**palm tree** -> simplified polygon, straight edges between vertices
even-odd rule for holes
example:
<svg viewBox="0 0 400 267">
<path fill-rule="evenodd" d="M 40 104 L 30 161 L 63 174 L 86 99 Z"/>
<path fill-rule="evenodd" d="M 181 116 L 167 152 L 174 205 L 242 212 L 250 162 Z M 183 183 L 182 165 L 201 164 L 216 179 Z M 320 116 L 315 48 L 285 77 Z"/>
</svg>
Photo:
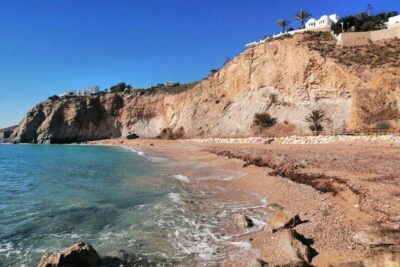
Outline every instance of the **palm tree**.
<svg viewBox="0 0 400 267">
<path fill-rule="evenodd" d="M 321 123 L 325 120 L 325 114 L 323 111 L 319 110 L 314 110 L 306 116 L 305 121 L 309 123 L 309 129 L 317 136 L 323 129 L 323 127 Z"/>
<path fill-rule="evenodd" d="M 280 19 L 279 21 L 278 19 L 278 25 L 282 28 L 282 32 L 285 32 L 286 31 L 286 27 L 289 25 L 290 21 L 284 19 Z"/>
<path fill-rule="evenodd" d="M 301 10 L 296 13 L 295 20 L 299 21 L 301 24 L 302 28 L 304 28 L 304 23 L 310 16 L 311 18 L 311 14 L 307 11 L 305 10 Z"/>
</svg>

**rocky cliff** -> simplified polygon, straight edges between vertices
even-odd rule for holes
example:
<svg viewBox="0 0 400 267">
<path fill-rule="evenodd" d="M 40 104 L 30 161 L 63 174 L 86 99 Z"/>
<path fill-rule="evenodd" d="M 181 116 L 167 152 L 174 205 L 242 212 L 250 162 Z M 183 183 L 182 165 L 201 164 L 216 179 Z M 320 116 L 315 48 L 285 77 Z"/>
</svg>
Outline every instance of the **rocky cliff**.
<svg viewBox="0 0 400 267">
<path fill-rule="evenodd" d="M 313 109 L 323 109 L 328 116 L 324 124 L 326 130 L 335 132 L 353 129 L 375 128 L 382 124 L 398 127 L 400 96 L 400 52 L 400 42 L 395 42 L 390 48 L 390 57 L 378 51 L 387 49 L 388 44 L 381 44 L 382 49 L 377 49 L 377 54 L 371 54 L 367 48 L 355 58 L 352 48 L 337 48 L 332 36 L 328 34 L 305 33 L 277 40 L 268 41 L 246 50 L 192 88 L 183 92 L 175 93 L 162 92 L 153 94 L 145 91 L 132 91 L 121 93 L 111 93 L 89 97 L 62 98 L 57 100 L 50 100 L 40 103 L 29 112 L 12 135 L 13 140 L 20 142 L 58 143 L 83 141 L 124 136 L 133 132 L 142 137 L 156 137 L 165 129 L 184 132 L 186 137 L 203 136 L 246 136 L 254 134 L 253 119 L 255 113 L 267 112 L 277 119 L 277 123 L 266 132 L 272 134 L 288 134 L 308 131 L 304 118 Z M 356 51 L 363 51 L 361 47 Z"/>
</svg>

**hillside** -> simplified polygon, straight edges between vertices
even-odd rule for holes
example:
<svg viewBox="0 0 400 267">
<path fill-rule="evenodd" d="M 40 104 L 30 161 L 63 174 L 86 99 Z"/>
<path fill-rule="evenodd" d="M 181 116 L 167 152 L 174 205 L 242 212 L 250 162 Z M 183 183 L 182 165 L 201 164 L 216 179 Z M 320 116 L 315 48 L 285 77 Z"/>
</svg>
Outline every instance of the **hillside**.
<svg viewBox="0 0 400 267">
<path fill-rule="evenodd" d="M 196 85 L 174 93 L 164 92 L 147 93 L 139 91 L 120 93 L 111 93 L 90 97 L 64 98 L 40 103 L 29 112 L 14 132 L 12 138 L 18 142 L 58 143 L 83 141 L 125 136 L 129 133 L 135 133 L 141 137 L 155 137 L 166 131 L 184 133 L 184 137 L 205 136 L 243 136 L 254 135 L 256 130 L 253 126 L 254 113 L 267 112 L 277 119 L 277 123 L 263 134 L 275 134 L 310 133 L 303 118 L 313 109 L 323 109 L 328 116 L 324 124 L 326 131 L 337 132 L 348 130 L 373 129 L 384 127 L 399 128 L 400 72 L 400 41 L 394 41 L 390 45 L 383 43 L 354 49 L 336 47 L 335 42 L 329 35 L 318 33 L 304 33 L 290 37 L 269 41 L 248 49 L 234 58 L 223 67 Z"/>
<path fill-rule="evenodd" d="M 0 129 L 0 140 L 3 139 L 9 138 L 10 134 L 11 135 L 15 128 L 17 128 L 17 125 L 13 126 L 11 126 L 6 128 Z"/>
</svg>

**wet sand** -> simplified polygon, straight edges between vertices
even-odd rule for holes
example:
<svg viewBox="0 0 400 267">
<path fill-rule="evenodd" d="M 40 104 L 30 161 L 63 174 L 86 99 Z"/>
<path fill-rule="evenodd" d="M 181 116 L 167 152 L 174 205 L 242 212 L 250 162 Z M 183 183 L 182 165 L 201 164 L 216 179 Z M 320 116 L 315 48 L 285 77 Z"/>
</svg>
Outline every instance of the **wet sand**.
<svg viewBox="0 0 400 267">
<path fill-rule="evenodd" d="M 354 234 L 365 229 L 389 229 L 390 234 L 398 235 L 400 220 L 400 146 L 376 143 L 343 143 L 324 145 L 299 145 L 209 144 L 202 144 L 184 141 L 148 140 L 128 140 L 116 139 L 94 142 L 96 143 L 134 147 L 154 157 L 164 157 L 182 161 L 204 163 L 213 168 L 243 174 L 238 178 L 218 181 L 212 180 L 201 183 L 203 191 L 216 186 L 229 188 L 216 196 L 222 201 L 241 203 L 246 195 L 250 196 L 256 194 L 266 198 L 269 205 L 264 207 L 267 223 L 270 216 L 278 209 L 282 209 L 292 211 L 308 222 L 296 227 L 296 231 L 313 240 L 313 246 L 319 253 L 312 261 L 314 266 L 328 266 L 346 262 L 360 260 L 374 253 L 370 247 L 353 241 Z M 257 258 L 270 261 L 272 256 L 266 244 L 272 232 L 264 224 L 264 230 L 238 236 L 230 240 L 240 245 L 223 248 L 222 255 L 237 255 L 223 258 L 218 262 L 218 266 L 246 266 L 252 259 Z M 293 174 L 306 173 L 309 177 L 326 175 L 321 184 L 317 177 L 312 184 L 296 178 Z M 196 170 L 182 174 L 192 179 L 196 179 Z M 229 235 L 236 231 L 242 231 L 233 226 L 225 233 Z M 280 169 L 288 166 L 295 171 L 285 172 Z M 253 212 L 249 209 L 240 212 L 245 214 Z M 224 154 L 227 150 L 232 154 L 228 157 Z M 251 244 L 251 249 L 245 246 L 242 244 Z"/>
</svg>

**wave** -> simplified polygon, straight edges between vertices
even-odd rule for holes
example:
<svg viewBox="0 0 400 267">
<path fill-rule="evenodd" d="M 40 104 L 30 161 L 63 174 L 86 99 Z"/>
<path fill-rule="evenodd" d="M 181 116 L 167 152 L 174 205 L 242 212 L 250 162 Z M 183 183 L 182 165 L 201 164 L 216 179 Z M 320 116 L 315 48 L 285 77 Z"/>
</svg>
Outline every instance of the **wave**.
<svg viewBox="0 0 400 267">
<path fill-rule="evenodd" d="M 136 154 L 140 156 L 147 157 L 147 156 L 143 151 L 130 147 L 122 146 L 123 149 L 128 150 L 135 153 Z"/>
<path fill-rule="evenodd" d="M 178 180 L 184 183 L 188 183 L 190 182 L 189 178 L 181 174 L 176 174 L 178 175 L 172 175 L 173 178 Z"/>
</svg>

